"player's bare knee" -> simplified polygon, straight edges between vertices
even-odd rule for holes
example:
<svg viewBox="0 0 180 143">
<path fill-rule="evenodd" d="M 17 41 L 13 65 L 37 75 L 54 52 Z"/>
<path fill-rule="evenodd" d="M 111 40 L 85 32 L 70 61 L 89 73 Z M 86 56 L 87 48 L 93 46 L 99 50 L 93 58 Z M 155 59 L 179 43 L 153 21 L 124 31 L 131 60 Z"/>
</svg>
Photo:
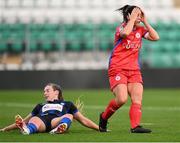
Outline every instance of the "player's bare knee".
<svg viewBox="0 0 180 143">
<path fill-rule="evenodd" d="M 63 118 L 66 117 L 72 120 L 73 119 L 73 115 L 71 114 L 67 114 L 63 115 Z"/>
<path fill-rule="evenodd" d="M 141 103 L 142 101 L 142 95 L 141 94 L 137 95 L 139 94 L 135 95 L 132 95 L 131 98 L 132 103 Z"/>
<path fill-rule="evenodd" d="M 120 106 L 121 106 L 127 102 L 128 98 L 126 97 L 120 97 L 122 98 L 118 97 L 116 99 L 116 103 Z"/>
<path fill-rule="evenodd" d="M 37 129 L 41 128 L 42 125 L 42 128 L 45 128 L 45 126 L 42 120 L 38 117 L 32 117 L 29 121 L 29 123 L 33 123 L 37 128 Z"/>
<path fill-rule="evenodd" d="M 142 102 L 142 98 L 131 98 L 131 102 L 135 104 L 141 104 Z"/>
</svg>

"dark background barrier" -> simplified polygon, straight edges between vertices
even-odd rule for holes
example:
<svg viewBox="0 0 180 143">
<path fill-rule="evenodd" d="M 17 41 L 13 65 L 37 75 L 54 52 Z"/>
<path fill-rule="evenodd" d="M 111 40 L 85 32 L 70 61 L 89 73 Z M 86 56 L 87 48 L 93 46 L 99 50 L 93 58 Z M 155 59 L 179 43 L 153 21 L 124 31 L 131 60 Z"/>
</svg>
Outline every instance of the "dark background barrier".
<svg viewBox="0 0 180 143">
<path fill-rule="evenodd" d="M 49 82 L 54 82 L 60 84 L 63 88 L 72 89 L 94 88 L 109 88 L 108 78 L 107 75 L 107 71 L 105 70 L 61 70 L 59 71 L 0 71 L 0 89 L 41 89 Z M 143 75 L 144 83 L 145 88 L 179 88 L 180 86 L 180 69 L 146 69 L 142 71 Z"/>
</svg>

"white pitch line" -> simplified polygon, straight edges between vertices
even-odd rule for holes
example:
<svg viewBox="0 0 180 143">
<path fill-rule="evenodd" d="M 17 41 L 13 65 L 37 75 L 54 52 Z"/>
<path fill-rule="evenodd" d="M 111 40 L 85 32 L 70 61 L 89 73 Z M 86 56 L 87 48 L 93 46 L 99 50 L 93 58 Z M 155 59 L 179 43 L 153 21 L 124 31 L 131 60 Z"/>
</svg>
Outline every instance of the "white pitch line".
<svg viewBox="0 0 180 143">
<path fill-rule="evenodd" d="M 0 106 L 4 108 L 7 107 L 11 107 L 26 108 L 32 108 L 36 106 L 36 104 L 22 103 L 12 103 L 14 102 L 10 103 L 12 102 L 6 103 L 0 102 Z M 150 106 L 148 107 L 143 107 L 143 110 L 158 111 L 180 111 L 180 107 L 164 107 Z M 85 110 L 86 109 L 92 110 L 96 110 L 100 109 L 98 110 L 102 109 L 101 110 L 105 109 L 106 106 L 96 105 L 84 105 Z M 120 109 L 121 110 L 129 110 L 129 107 L 125 106 Z"/>
<path fill-rule="evenodd" d="M 142 121 L 141 125 L 145 125 L 150 126 L 154 125 L 154 123 L 143 123 Z"/>
<path fill-rule="evenodd" d="M 143 110 L 149 110 L 164 111 L 180 111 L 180 107 L 156 107 L 158 106 L 153 107 L 149 106 L 150 107 L 143 107 Z M 105 109 L 106 106 L 91 105 L 85 105 L 84 108 L 89 109 L 95 109 L 93 110 L 100 109 Z M 129 110 L 130 107 L 125 106 L 120 109 L 121 110 Z"/>
<path fill-rule="evenodd" d="M 81 142 L 84 143 L 140 143 L 138 142 L 120 142 L 114 141 L 116 142 Z M 143 143 L 180 143 L 180 142 L 140 142 Z M 0 142 L 1 143 L 20 143 L 18 142 Z M 80 143 L 78 142 L 60 142 L 63 143 Z M 40 143 L 53 143 L 51 142 L 37 142 Z M 25 142 L 28 143 L 38 143 L 36 142 Z M 55 143 L 61 143 L 59 142 L 52 142 Z"/>
<path fill-rule="evenodd" d="M 7 107 L 18 107 L 22 108 L 20 107 L 27 108 L 31 108 L 35 106 L 36 105 L 30 104 L 25 103 L 27 104 L 24 103 L 9 103 L 11 102 L 7 103 L 4 103 L 0 102 L 0 106 Z"/>
</svg>

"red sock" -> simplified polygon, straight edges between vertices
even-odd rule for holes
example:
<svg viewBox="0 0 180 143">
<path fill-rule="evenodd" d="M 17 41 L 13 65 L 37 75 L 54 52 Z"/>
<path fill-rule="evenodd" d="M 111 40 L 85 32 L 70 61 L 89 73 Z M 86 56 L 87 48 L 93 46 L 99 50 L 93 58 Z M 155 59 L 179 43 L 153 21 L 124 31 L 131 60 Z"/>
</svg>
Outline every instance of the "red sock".
<svg viewBox="0 0 180 143">
<path fill-rule="evenodd" d="M 141 109 L 141 105 L 140 104 L 132 103 L 131 107 L 130 108 L 129 114 L 130 118 L 131 128 L 135 128 L 136 126 L 140 125 L 141 116 L 142 114 Z"/>
<path fill-rule="evenodd" d="M 120 105 L 119 107 L 114 99 L 112 99 L 109 103 L 109 104 L 104 112 L 103 111 L 102 117 L 103 119 L 108 120 L 113 114 L 118 108 L 119 110 Z"/>
</svg>

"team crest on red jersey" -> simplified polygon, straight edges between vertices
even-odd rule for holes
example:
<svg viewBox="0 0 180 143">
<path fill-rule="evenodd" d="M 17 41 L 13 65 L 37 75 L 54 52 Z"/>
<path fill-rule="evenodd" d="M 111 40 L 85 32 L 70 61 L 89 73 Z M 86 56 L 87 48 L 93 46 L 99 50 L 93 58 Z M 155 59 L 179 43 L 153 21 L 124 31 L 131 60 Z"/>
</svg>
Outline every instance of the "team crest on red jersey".
<svg viewBox="0 0 180 143">
<path fill-rule="evenodd" d="M 136 39 L 137 37 L 139 40 L 140 36 L 140 33 L 136 33 L 135 37 L 136 35 Z"/>
<path fill-rule="evenodd" d="M 115 78 L 116 81 L 119 81 L 121 78 L 118 74 Z"/>
</svg>

